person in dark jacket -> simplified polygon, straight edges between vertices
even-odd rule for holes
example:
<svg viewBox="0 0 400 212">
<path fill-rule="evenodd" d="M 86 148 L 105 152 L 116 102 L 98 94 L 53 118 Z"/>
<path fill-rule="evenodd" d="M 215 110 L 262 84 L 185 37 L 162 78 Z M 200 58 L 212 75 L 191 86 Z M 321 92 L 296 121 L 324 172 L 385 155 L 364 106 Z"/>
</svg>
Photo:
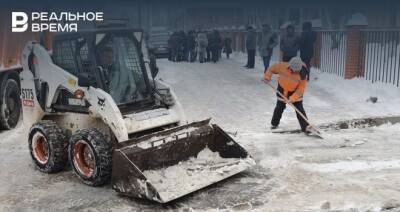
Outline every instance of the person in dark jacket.
<svg viewBox="0 0 400 212">
<path fill-rule="evenodd" d="M 257 40 L 258 40 L 258 42 L 259 52 L 264 64 L 264 72 L 268 69 L 273 51 L 274 47 L 277 46 L 278 42 L 278 37 L 276 33 L 272 31 L 270 25 L 266 24 L 265 23 L 262 27 L 262 32 Z"/>
<path fill-rule="evenodd" d="M 168 41 L 168 45 L 170 49 L 170 60 L 174 62 L 176 62 L 178 60 L 179 44 L 179 39 L 178 32 L 173 32 Z"/>
<path fill-rule="evenodd" d="M 297 51 L 298 53 L 300 41 L 298 36 L 296 35 L 294 26 L 292 25 L 288 25 L 285 33 L 282 37 L 280 44 L 280 48 L 282 52 L 282 60 L 285 62 L 287 62 L 292 58 L 297 56 Z"/>
<path fill-rule="evenodd" d="M 306 64 L 308 72 L 309 72 L 311 67 L 310 62 L 314 55 L 314 44 L 316 40 L 316 32 L 313 31 L 311 22 L 304 22 L 302 26 L 303 32 L 301 33 L 300 42 L 300 56 L 303 62 Z M 311 73 L 308 73 L 307 79 L 309 80 L 310 74 Z"/>
<path fill-rule="evenodd" d="M 219 51 L 221 43 L 221 37 L 218 31 L 216 30 L 215 29 L 210 37 L 208 45 L 211 51 L 212 60 L 215 64 L 219 59 L 219 55 L 220 55 Z"/>
<path fill-rule="evenodd" d="M 186 59 L 185 57 L 187 49 L 186 44 L 186 35 L 184 31 L 179 31 L 178 36 L 178 60 L 176 61 L 187 61 L 187 57 Z"/>
<path fill-rule="evenodd" d="M 247 27 L 246 40 L 246 46 L 248 58 L 247 63 L 244 67 L 251 69 L 254 68 L 255 62 L 256 41 L 257 37 L 256 32 L 251 25 Z"/>
<path fill-rule="evenodd" d="M 231 52 L 232 54 L 232 39 L 230 37 L 226 37 L 224 40 L 223 45 L 223 51 L 226 55 L 229 60 L 230 57 Z"/>
<path fill-rule="evenodd" d="M 192 31 L 189 31 L 188 35 L 186 37 L 186 47 L 187 49 L 185 53 L 186 53 L 185 57 L 187 58 L 189 62 L 194 62 L 196 58 L 196 53 L 195 48 L 196 46 L 195 33 L 192 29 Z"/>
</svg>

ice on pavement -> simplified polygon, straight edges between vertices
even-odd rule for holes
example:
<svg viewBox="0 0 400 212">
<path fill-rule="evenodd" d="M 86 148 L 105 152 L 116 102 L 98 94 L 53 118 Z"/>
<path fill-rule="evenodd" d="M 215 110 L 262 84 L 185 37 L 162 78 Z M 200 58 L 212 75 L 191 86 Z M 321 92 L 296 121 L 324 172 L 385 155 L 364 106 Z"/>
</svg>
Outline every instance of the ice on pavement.
<svg viewBox="0 0 400 212">
<path fill-rule="evenodd" d="M 164 201 L 167 201 L 199 189 L 237 173 L 242 171 L 256 164 L 251 157 L 241 159 L 239 158 L 222 158 L 218 152 L 212 152 L 208 147 L 199 152 L 197 157 L 191 157 L 189 160 L 181 162 L 176 165 L 161 169 L 153 170 L 147 170 L 143 172 L 147 179 L 157 190 Z"/>
</svg>

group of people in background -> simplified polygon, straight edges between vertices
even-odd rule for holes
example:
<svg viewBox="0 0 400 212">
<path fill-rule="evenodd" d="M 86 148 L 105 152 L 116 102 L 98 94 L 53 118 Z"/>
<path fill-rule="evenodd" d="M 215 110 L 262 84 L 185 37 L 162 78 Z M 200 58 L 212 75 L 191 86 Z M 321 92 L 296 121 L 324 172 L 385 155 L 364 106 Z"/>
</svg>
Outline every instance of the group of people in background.
<svg viewBox="0 0 400 212">
<path fill-rule="evenodd" d="M 300 58 L 306 65 L 309 71 L 311 59 L 314 55 L 314 44 L 316 40 L 316 33 L 312 30 L 312 26 L 311 22 L 304 22 L 302 26 L 302 31 L 300 35 L 296 33 L 294 24 L 288 24 L 284 27 L 279 39 L 278 33 L 273 31 L 269 24 L 263 24 L 260 34 L 251 26 L 247 27 L 245 43 L 247 52 L 247 63 L 244 67 L 249 69 L 253 69 L 255 65 L 256 50 L 262 59 L 264 66 L 264 70 L 268 70 L 273 53 L 273 49 L 280 43 L 281 59 L 283 62 L 287 62 L 292 58 L 297 56 L 300 51 Z M 223 38 L 218 30 L 208 31 L 197 31 L 191 30 L 186 33 L 183 31 L 179 31 L 172 33 L 168 40 L 168 46 L 170 50 L 169 60 L 176 62 L 184 61 L 189 62 L 195 62 L 197 59 L 200 63 L 207 62 L 212 62 L 217 63 L 222 56 L 222 53 L 225 53 L 228 59 L 232 51 L 232 39 L 228 37 Z"/>
<path fill-rule="evenodd" d="M 310 68 L 310 62 L 314 55 L 314 44 L 316 40 L 316 33 L 312 30 L 312 26 L 311 22 L 304 22 L 302 26 L 302 31 L 300 35 L 296 34 L 294 25 L 290 24 L 284 27 L 284 30 L 281 35 L 280 42 L 281 60 L 284 62 L 288 62 L 292 58 L 297 56 L 298 52 L 300 52 L 300 57 L 302 61 L 306 64 L 308 71 Z M 273 51 L 273 50 L 278 44 L 278 34 L 272 31 L 271 26 L 265 23 L 262 27 L 262 31 L 258 37 L 255 30 L 252 26 L 247 27 L 246 42 L 246 46 L 248 57 L 247 64 L 244 66 L 247 68 L 254 68 L 255 57 L 256 47 L 258 46 L 259 53 L 261 57 L 264 64 L 264 70 L 268 69 Z M 309 73 L 308 76 L 309 79 Z"/>
<path fill-rule="evenodd" d="M 208 31 L 196 31 L 192 30 L 186 33 L 182 31 L 172 33 L 168 41 L 168 45 L 170 52 L 169 60 L 176 62 L 184 61 L 189 62 L 194 62 L 198 59 L 200 63 L 213 61 L 215 64 L 221 58 L 222 53 L 225 53 L 228 59 L 232 51 L 232 39 L 228 37 L 222 38 L 218 30 Z"/>
</svg>

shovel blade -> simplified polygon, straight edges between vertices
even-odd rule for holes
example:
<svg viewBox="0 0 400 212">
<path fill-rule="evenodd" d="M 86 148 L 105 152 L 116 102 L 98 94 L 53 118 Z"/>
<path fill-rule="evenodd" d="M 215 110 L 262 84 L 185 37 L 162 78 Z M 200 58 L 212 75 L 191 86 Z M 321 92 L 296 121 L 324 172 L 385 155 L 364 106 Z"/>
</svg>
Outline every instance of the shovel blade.
<svg viewBox="0 0 400 212">
<path fill-rule="evenodd" d="M 220 128 L 216 125 L 210 125 L 208 120 L 193 123 L 157 133 L 137 139 L 127 141 L 122 143 L 114 150 L 113 159 L 113 165 L 112 184 L 114 189 L 118 192 L 124 195 L 148 199 L 163 203 L 168 202 L 230 177 L 247 169 L 254 164 L 254 160 L 248 155 L 247 151 L 238 144 Z"/>
</svg>

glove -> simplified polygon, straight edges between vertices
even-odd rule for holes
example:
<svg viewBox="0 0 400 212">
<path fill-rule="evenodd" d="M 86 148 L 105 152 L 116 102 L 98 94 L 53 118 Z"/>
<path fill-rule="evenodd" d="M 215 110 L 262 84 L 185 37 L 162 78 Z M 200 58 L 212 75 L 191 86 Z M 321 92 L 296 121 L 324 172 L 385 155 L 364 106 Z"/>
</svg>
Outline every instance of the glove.
<svg viewBox="0 0 400 212">
<path fill-rule="evenodd" d="M 298 95 L 294 94 L 289 97 L 289 102 L 292 103 L 298 101 L 299 98 Z"/>
<path fill-rule="evenodd" d="M 264 80 L 267 81 L 271 81 L 271 77 L 266 75 L 264 75 Z"/>
</svg>

